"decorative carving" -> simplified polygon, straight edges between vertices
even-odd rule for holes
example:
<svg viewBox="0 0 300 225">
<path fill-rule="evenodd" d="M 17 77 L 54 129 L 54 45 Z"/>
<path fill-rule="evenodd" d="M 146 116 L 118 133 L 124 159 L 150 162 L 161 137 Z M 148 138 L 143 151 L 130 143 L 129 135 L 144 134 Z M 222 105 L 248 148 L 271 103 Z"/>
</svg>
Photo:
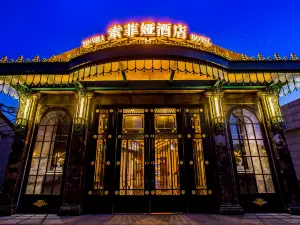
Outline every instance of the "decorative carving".
<svg viewBox="0 0 300 225">
<path fill-rule="evenodd" d="M 266 202 L 268 201 L 263 200 L 265 199 L 260 198 L 256 198 L 254 202 L 253 200 L 253 203 L 261 207 L 262 206 L 268 203 Z"/>
<path fill-rule="evenodd" d="M 43 200 L 38 200 L 34 203 L 32 204 L 35 206 L 41 208 L 41 207 L 49 205 L 47 204 L 48 203 Z"/>
</svg>

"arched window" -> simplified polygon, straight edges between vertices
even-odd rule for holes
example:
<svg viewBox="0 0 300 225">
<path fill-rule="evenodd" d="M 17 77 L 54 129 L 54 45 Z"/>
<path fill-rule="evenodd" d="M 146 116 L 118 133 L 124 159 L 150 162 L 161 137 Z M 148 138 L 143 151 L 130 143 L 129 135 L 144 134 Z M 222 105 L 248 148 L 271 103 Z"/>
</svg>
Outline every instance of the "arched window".
<svg viewBox="0 0 300 225">
<path fill-rule="evenodd" d="M 263 136 L 261 131 L 261 127 L 256 116 L 250 110 L 239 108 L 232 112 L 229 122 L 230 123 L 231 139 L 234 160 L 238 177 L 239 188 L 241 194 L 264 193 L 275 193 L 268 156 L 265 146 Z"/>
<path fill-rule="evenodd" d="M 62 179 L 66 157 L 66 152 L 68 144 L 71 124 L 71 119 L 67 112 L 60 108 L 53 108 L 48 111 L 41 120 L 38 128 L 35 140 L 28 180 L 25 194 L 34 195 L 58 195 L 60 194 Z"/>
</svg>

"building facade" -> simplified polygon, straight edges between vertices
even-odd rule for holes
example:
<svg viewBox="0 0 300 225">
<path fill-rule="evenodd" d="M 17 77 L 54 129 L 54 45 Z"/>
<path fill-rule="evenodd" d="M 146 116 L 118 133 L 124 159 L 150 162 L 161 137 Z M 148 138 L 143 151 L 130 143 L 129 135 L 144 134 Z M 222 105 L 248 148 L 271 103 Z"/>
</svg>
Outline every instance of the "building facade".
<svg viewBox="0 0 300 225">
<path fill-rule="evenodd" d="M 20 56 L 15 62 L 4 57 L 0 64 L 0 83 L 4 92 L 19 97 L 20 106 L 15 126 L 16 134 L 1 196 L 2 214 L 21 213 L 56 212 L 61 215 L 87 213 L 111 213 L 202 212 L 239 213 L 257 211 L 299 213 L 299 195 L 296 175 L 284 134 L 284 125 L 278 102 L 279 94 L 295 90 L 300 84 L 300 60 L 292 53 L 290 59 L 279 57 L 276 53 L 274 60 L 260 55 L 257 60 L 225 49 L 212 44 L 209 38 L 187 32 L 187 26 L 180 24 L 145 22 L 110 26 L 107 35 L 98 35 L 83 41 L 82 46 L 65 53 L 41 61 L 38 56 L 31 60 L 25 60 Z"/>
<path fill-rule="evenodd" d="M 298 99 L 294 101 L 284 105 L 281 108 L 282 113 L 286 126 L 285 132 L 286 138 L 291 155 L 294 165 L 298 181 L 299 183 L 300 179 L 300 99 Z"/>
<path fill-rule="evenodd" d="M 11 146 L 13 141 L 14 135 L 13 125 L 11 121 L 1 112 L 0 113 L 0 194 L 2 189 L 2 184 L 4 177 L 4 175 L 8 160 L 11 150 Z"/>
</svg>

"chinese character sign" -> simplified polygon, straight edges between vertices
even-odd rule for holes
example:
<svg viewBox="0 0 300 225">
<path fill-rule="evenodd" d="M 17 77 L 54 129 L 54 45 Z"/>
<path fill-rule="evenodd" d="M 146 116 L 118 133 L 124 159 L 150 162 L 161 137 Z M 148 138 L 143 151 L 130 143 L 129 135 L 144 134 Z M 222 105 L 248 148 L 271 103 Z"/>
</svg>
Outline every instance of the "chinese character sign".
<svg viewBox="0 0 300 225">
<path fill-rule="evenodd" d="M 128 38 L 132 39 L 133 38 L 147 38 L 144 40 L 148 40 L 147 37 L 155 38 L 156 37 L 163 38 L 178 39 L 185 40 L 196 43 L 201 43 L 205 45 L 210 45 L 212 41 L 208 38 L 200 35 L 192 34 L 188 34 L 188 29 L 186 25 L 181 24 L 177 24 L 157 22 L 158 23 L 152 22 L 145 22 L 139 23 L 135 22 L 131 22 L 123 25 L 117 24 L 112 26 L 108 28 L 107 35 L 97 35 L 83 41 L 82 44 L 83 47 L 88 47 L 94 45 L 101 44 L 114 41 L 119 39 Z"/>
<path fill-rule="evenodd" d="M 112 40 L 121 38 L 123 37 L 122 34 L 123 29 L 122 28 L 120 25 L 115 25 L 109 29 L 108 32 L 108 40 Z"/>
<path fill-rule="evenodd" d="M 133 37 L 139 34 L 139 24 L 137 23 L 131 23 L 124 25 L 124 35 L 128 37 Z"/>
<path fill-rule="evenodd" d="M 171 37 L 171 24 L 158 23 L 157 26 L 157 36 L 160 37 Z"/>
<path fill-rule="evenodd" d="M 156 36 L 156 34 L 155 30 L 156 26 L 155 23 L 141 23 L 141 29 L 140 33 L 141 31 L 140 35 L 143 36 Z"/>
<path fill-rule="evenodd" d="M 183 39 L 185 40 L 187 37 L 187 27 L 183 25 L 179 24 L 178 25 L 174 25 L 173 28 L 174 32 L 173 30 L 173 36 L 174 38 Z"/>
</svg>

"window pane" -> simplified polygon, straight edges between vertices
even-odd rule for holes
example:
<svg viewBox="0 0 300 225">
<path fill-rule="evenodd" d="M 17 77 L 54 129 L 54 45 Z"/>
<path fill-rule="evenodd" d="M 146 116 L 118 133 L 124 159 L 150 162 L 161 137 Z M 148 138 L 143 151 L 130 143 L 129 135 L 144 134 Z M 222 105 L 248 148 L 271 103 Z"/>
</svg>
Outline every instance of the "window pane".
<svg viewBox="0 0 300 225">
<path fill-rule="evenodd" d="M 255 140 L 249 140 L 249 144 L 251 155 L 252 156 L 258 156 L 258 152 L 256 142 Z"/>
<path fill-rule="evenodd" d="M 257 142 L 259 154 L 261 156 L 267 156 L 267 152 L 263 142 L 262 140 L 258 140 Z"/>
<path fill-rule="evenodd" d="M 32 175 L 36 175 L 37 173 L 37 171 L 39 163 L 39 158 L 32 158 L 31 166 L 30 169 L 30 173 L 28 174 Z"/>
<path fill-rule="evenodd" d="M 258 190 L 259 193 L 264 193 L 266 192 L 265 187 L 264 180 L 262 175 L 256 175 L 256 178 Z"/>
<path fill-rule="evenodd" d="M 36 184 L 35 187 L 34 194 L 41 194 L 42 190 L 42 185 L 44 177 L 42 176 L 37 176 Z"/>
<path fill-rule="evenodd" d="M 264 174 L 270 174 L 271 172 L 269 164 L 268 159 L 267 157 L 262 157 L 260 158 Z"/>
<path fill-rule="evenodd" d="M 52 189 L 53 187 L 54 194 L 60 194 L 61 180 L 64 164 L 66 156 L 66 150 L 70 127 L 70 118 L 63 118 L 69 116 L 63 111 L 56 108 L 49 111 L 42 119 L 39 126 L 36 138 L 36 142 L 34 146 L 29 174 L 32 175 L 39 175 L 37 176 L 29 176 L 27 183 L 26 194 L 36 194 L 51 195 Z M 62 124 L 65 122 L 67 124 Z"/>
<path fill-rule="evenodd" d="M 41 152 L 41 147 L 42 149 L 43 142 L 36 142 L 35 145 L 33 155 L 33 157 L 39 157 Z"/>
<path fill-rule="evenodd" d="M 35 184 L 36 178 L 36 176 L 29 176 L 28 179 L 26 190 L 25 194 L 33 194 Z"/>
<path fill-rule="evenodd" d="M 263 139 L 260 125 L 256 116 L 250 111 L 246 109 L 238 109 L 232 112 L 230 119 L 230 129 L 232 138 L 233 150 L 233 155 L 239 177 L 239 182 L 240 190 L 241 194 L 252 193 L 274 193 L 274 189 L 269 161 Z M 240 133 L 242 135 L 237 135 Z"/>
<path fill-rule="evenodd" d="M 268 193 L 275 193 L 274 184 L 273 186 L 272 176 L 270 175 L 265 175 L 264 178 L 265 178 L 266 188 Z"/>
<path fill-rule="evenodd" d="M 38 132 L 37 136 L 36 141 L 43 141 L 44 140 L 45 130 L 45 126 L 40 126 L 38 130 Z"/>
<path fill-rule="evenodd" d="M 47 164 L 48 160 L 48 158 L 41 158 L 40 161 L 38 174 L 41 175 L 45 175 L 46 171 Z"/>
<path fill-rule="evenodd" d="M 53 136 L 54 126 L 46 126 L 45 133 L 44 141 L 51 141 Z"/>
</svg>

